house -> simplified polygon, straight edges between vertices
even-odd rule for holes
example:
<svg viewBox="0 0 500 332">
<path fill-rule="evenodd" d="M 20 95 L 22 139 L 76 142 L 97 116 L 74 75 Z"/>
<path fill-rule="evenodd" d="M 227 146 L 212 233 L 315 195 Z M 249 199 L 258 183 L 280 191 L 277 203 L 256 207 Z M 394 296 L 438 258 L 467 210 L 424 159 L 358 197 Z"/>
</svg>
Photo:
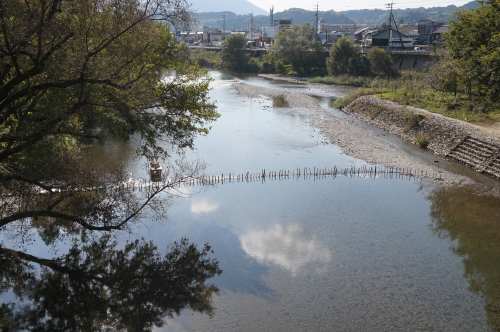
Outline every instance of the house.
<svg viewBox="0 0 500 332">
<path fill-rule="evenodd" d="M 411 48 L 413 45 L 414 39 L 392 27 L 385 27 L 378 30 L 368 32 L 365 37 L 365 46 L 390 47 L 406 47 Z"/>
<path fill-rule="evenodd" d="M 444 36 L 442 34 L 449 31 L 450 27 L 449 25 L 444 25 L 440 27 L 435 31 L 431 33 L 431 43 L 436 43 L 444 40 Z"/>
<path fill-rule="evenodd" d="M 420 44 L 424 44 L 431 43 L 431 36 L 433 32 L 437 31 L 440 27 L 444 25 L 444 23 L 439 22 L 428 19 L 424 19 L 417 22 L 418 31 L 419 37 L 418 36 L 418 41 Z"/>
</svg>

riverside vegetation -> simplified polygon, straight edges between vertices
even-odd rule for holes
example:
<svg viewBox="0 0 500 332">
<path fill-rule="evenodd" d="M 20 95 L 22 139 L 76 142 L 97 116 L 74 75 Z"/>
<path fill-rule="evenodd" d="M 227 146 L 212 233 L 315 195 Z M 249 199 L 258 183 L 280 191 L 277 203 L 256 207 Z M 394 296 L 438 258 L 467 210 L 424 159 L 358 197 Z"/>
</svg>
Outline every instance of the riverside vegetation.
<svg viewBox="0 0 500 332">
<path fill-rule="evenodd" d="M 382 50 L 374 47 L 366 54 L 362 54 L 359 47 L 347 38 L 342 38 L 335 43 L 325 58 L 325 49 L 316 43 L 317 36 L 313 28 L 308 24 L 280 30 L 268 53 L 259 57 L 252 57 L 248 50 L 244 63 L 233 64 L 224 63 L 216 52 L 208 52 L 204 50 L 192 50 L 188 58 L 203 65 L 247 72 L 268 73 L 311 77 L 310 83 L 334 84 L 355 86 L 361 88 L 344 98 L 338 99 L 335 103 L 336 108 L 343 108 L 361 95 L 373 95 L 402 104 L 424 109 L 450 117 L 477 123 L 489 124 L 500 120 L 500 39 L 497 32 L 500 28 L 500 0 L 481 2 L 477 9 L 458 11 L 456 20 L 450 22 L 452 29 L 446 35 L 443 43 L 434 47 L 432 51 L 435 61 L 424 71 L 394 69 L 391 57 Z M 221 55 L 235 50 L 222 46 Z"/>
</svg>

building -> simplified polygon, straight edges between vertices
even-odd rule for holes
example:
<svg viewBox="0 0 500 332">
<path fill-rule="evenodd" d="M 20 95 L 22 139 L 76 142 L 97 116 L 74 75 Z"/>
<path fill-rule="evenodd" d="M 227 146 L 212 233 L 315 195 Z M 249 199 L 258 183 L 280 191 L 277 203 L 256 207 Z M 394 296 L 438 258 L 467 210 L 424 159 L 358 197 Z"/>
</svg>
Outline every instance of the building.
<svg viewBox="0 0 500 332">
<path fill-rule="evenodd" d="M 397 47 L 412 48 L 414 43 L 414 39 L 392 27 L 385 27 L 378 30 L 370 31 L 365 34 L 364 46 L 389 47 Z"/>
<path fill-rule="evenodd" d="M 419 36 L 417 41 L 421 44 L 429 44 L 432 42 L 431 39 L 432 33 L 433 33 L 439 29 L 440 27 L 444 25 L 444 23 L 439 22 L 428 19 L 424 19 L 417 22 L 418 32 Z"/>
</svg>

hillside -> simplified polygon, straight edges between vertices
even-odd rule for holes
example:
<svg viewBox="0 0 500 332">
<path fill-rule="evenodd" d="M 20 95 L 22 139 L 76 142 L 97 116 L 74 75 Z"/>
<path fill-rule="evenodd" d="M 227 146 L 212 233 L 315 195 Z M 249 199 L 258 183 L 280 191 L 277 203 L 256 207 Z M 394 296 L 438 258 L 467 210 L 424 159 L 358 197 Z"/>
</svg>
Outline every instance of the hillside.
<svg viewBox="0 0 500 332">
<path fill-rule="evenodd" d="M 453 5 L 442 7 L 398 9 L 392 10 L 397 24 L 415 22 L 426 18 L 442 22 L 447 22 L 455 17 L 454 12 L 457 9 L 475 8 L 480 4 L 475 0 L 461 7 Z M 251 10 L 229 10 L 229 6 L 222 6 L 219 5 L 211 7 L 217 8 L 222 7 L 226 8 L 225 10 L 206 12 L 201 11 L 197 13 L 201 25 L 205 25 L 222 29 L 224 20 L 222 15 L 225 15 L 225 20 L 226 30 L 237 30 L 246 29 L 251 23 L 252 17 Z M 384 9 L 364 9 L 360 10 L 352 10 L 340 12 L 331 11 L 319 11 L 319 18 L 323 18 L 326 23 L 368 24 L 375 26 L 387 22 L 389 15 L 389 11 Z M 292 8 L 275 14 L 273 20 L 292 19 L 294 24 L 300 24 L 303 22 L 308 22 L 314 25 L 316 21 L 315 12 L 297 8 Z M 269 14 L 261 10 L 259 11 L 253 11 L 253 23 L 259 27 L 271 25 Z M 247 0 L 234 0 L 235 3 L 239 3 Z"/>
<path fill-rule="evenodd" d="M 224 11 L 220 12 L 198 13 L 198 17 L 200 24 L 213 27 L 222 28 L 224 19 L 222 15 L 225 15 L 226 30 L 235 30 L 246 29 L 251 23 L 251 14 L 238 15 L 233 12 Z M 293 8 L 282 12 L 274 13 L 274 20 L 293 20 L 293 24 L 300 24 L 303 22 L 309 22 L 314 25 L 316 21 L 315 12 L 297 8 Z M 323 17 L 327 23 L 354 23 L 356 22 L 345 15 L 332 10 L 328 11 L 320 12 L 319 18 Z M 266 15 L 255 15 L 254 11 L 253 20 L 254 24 L 259 27 L 266 26 L 270 26 L 270 20 L 269 13 Z"/>
<path fill-rule="evenodd" d="M 415 22 L 427 18 L 442 22 L 447 22 L 455 17 L 454 12 L 457 9 L 475 8 L 480 5 L 477 1 L 472 1 L 464 6 L 459 7 L 452 5 L 445 7 L 434 7 L 426 8 L 422 7 L 418 8 L 399 9 L 395 9 L 392 11 L 397 23 L 402 23 Z M 352 10 L 340 12 L 341 13 L 361 24 L 378 25 L 388 21 L 389 15 L 389 10 L 379 9 L 364 9 L 360 10 Z"/>
<path fill-rule="evenodd" d="M 209 13 L 216 14 L 222 12 L 232 12 L 238 15 L 242 15 L 254 12 L 254 15 L 265 15 L 268 13 L 260 7 L 258 7 L 246 0 L 219 0 L 215 1 L 197 0 L 191 0 L 189 1 L 192 5 L 192 8 L 198 13 Z"/>
</svg>

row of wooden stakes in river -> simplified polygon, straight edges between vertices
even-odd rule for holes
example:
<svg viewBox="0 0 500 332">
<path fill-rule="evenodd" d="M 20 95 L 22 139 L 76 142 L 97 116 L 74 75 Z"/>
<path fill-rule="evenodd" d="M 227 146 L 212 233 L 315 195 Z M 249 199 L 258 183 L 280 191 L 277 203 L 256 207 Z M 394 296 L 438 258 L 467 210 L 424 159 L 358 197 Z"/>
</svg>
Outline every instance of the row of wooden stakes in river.
<svg viewBox="0 0 500 332">
<path fill-rule="evenodd" d="M 252 173 L 248 172 L 243 174 L 230 173 L 226 175 L 214 176 L 207 176 L 196 179 L 192 179 L 187 185 L 204 184 L 224 184 L 224 182 L 253 182 L 257 181 L 264 182 L 267 180 L 279 180 L 294 179 L 315 180 L 330 177 L 334 178 L 338 176 L 369 178 L 391 178 L 412 179 L 421 180 L 422 178 L 441 179 L 440 172 L 429 174 L 425 171 L 417 171 L 409 169 L 401 169 L 375 166 L 369 167 L 364 166 L 360 167 L 351 166 L 350 168 L 338 169 L 337 167 L 331 168 L 298 168 L 293 171 L 286 170 L 272 171 L 267 171 L 264 169 L 259 173 Z"/>
<path fill-rule="evenodd" d="M 298 168 L 292 171 L 288 170 L 270 171 L 263 170 L 258 173 L 232 173 L 217 175 L 205 175 L 198 177 L 186 177 L 181 180 L 172 182 L 168 177 L 162 177 L 161 174 L 156 174 L 156 180 L 152 177 L 151 181 L 139 180 L 133 180 L 120 184 L 119 189 L 140 189 L 144 187 L 153 187 L 186 186 L 203 185 L 201 186 L 241 182 L 264 182 L 267 180 L 286 180 L 290 179 L 317 180 L 327 178 L 334 178 L 338 176 L 366 178 L 396 178 L 410 180 L 421 180 L 424 178 L 436 180 L 441 180 L 441 175 L 439 171 L 430 174 L 426 171 L 421 171 L 409 169 L 402 169 L 389 167 L 371 166 L 352 167 L 340 169 L 336 167 L 330 168 Z"/>
</svg>

